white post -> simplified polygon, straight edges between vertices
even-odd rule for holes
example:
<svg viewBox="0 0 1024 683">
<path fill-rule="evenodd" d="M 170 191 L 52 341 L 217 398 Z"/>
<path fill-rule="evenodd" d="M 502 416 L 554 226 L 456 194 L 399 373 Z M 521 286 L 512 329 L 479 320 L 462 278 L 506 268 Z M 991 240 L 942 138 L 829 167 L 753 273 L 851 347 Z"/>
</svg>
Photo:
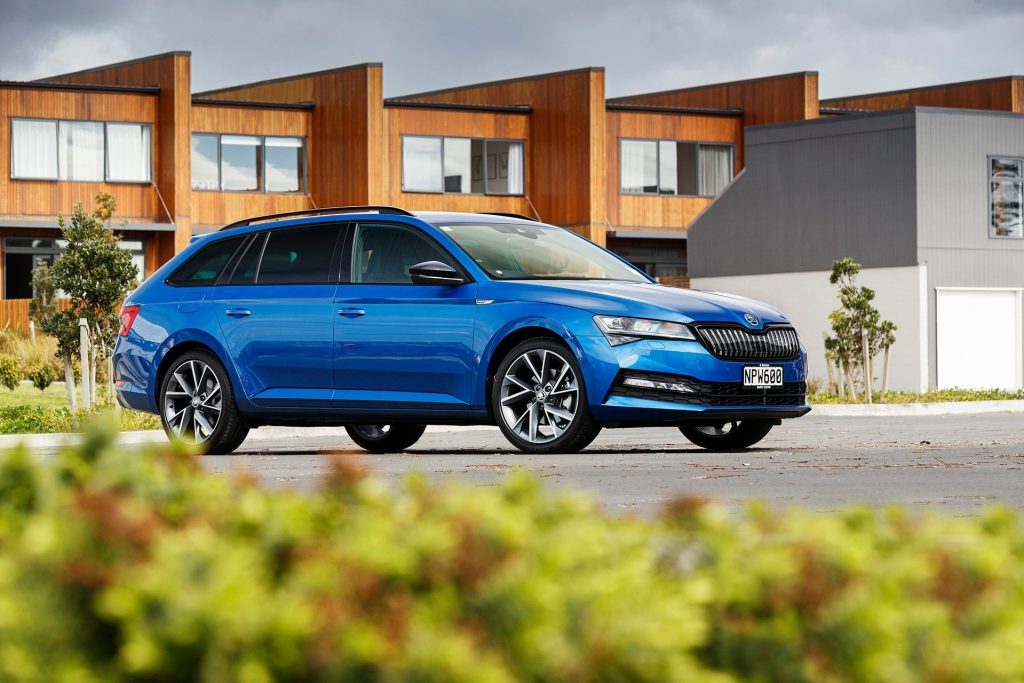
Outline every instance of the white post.
<svg viewBox="0 0 1024 683">
<path fill-rule="evenodd" d="M 79 318 L 80 344 L 81 379 L 82 393 L 82 407 L 88 411 L 91 407 L 91 387 L 92 375 L 90 371 L 89 333 L 88 322 L 85 318 Z"/>
<path fill-rule="evenodd" d="M 870 405 L 872 402 L 872 382 L 871 359 L 869 353 L 869 349 L 868 334 L 866 329 L 862 329 L 862 371 L 864 384 L 865 402 Z"/>
<path fill-rule="evenodd" d="M 30 320 L 28 325 L 29 329 L 30 343 L 34 344 L 36 340 L 36 335 L 35 324 L 33 320 Z"/>
<path fill-rule="evenodd" d="M 889 371 L 890 363 L 890 347 L 887 346 L 884 351 L 883 370 L 882 388 L 881 390 L 883 395 L 888 392 Z"/>
</svg>

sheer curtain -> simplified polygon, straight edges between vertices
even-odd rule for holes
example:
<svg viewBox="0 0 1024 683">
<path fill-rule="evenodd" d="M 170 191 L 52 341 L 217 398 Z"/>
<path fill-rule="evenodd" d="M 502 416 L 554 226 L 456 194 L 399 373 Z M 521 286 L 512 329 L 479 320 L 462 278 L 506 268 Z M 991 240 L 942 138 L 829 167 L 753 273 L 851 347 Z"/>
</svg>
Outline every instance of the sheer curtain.
<svg viewBox="0 0 1024 683">
<path fill-rule="evenodd" d="M 59 154 L 58 161 L 60 180 L 99 181 L 104 180 L 104 132 L 102 123 L 84 122 L 60 121 L 58 126 L 59 138 Z"/>
<path fill-rule="evenodd" d="M 12 120 L 12 178 L 22 178 L 57 179 L 57 133 L 55 121 L 28 120 Z"/>
<path fill-rule="evenodd" d="M 640 194 L 657 192 L 657 157 L 657 141 L 649 140 L 621 140 L 620 151 L 621 191 L 625 193 Z"/>
<path fill-rule="evenodd" d="M 508 188 L 507 190 L 509 194 L 524 194 L 524 147 L 523 143 L 510 143 L 508 149 Z"/>
<path fill-rule="evenodd" d="M 727 145 L 701 145 L 700 152 L 700 177 L 701 183 L 700 192 L 701 196 L 716 196 L 725 189 L 732 178 L 732 147 Z"/>
<path fill-rule="evenodd" d="M 151 178 L 151 129 L 148 125 L 111 123 L 107 125 L 107 171 L 109 180 L 123 182 L 148 182 Z"/>
</svg>

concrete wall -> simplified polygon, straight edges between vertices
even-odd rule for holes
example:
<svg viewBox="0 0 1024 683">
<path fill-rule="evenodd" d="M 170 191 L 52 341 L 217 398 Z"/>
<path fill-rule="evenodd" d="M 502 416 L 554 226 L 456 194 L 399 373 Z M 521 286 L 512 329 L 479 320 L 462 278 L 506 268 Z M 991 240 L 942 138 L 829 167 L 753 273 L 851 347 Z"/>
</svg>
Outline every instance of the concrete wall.
<svg viewBox="0 0 1024 683">
<path fill-rule="evenodd" d="M 850 256 L 867 268 L 917 265 L 914 112 L 907 111 L 746 128 L 746 170 L 691 226 L 688 238 L 690 276 L 695 278 L 750 274 L 828 270 L 834 259 Z"/>
<path fill-rule="evenodd" d="M 805 272 L 736 276 L 692 278 L 692 288 L 733 293 L 763 301 L 780 309 L 794 324 L 808 353 L 809 376 L 827 379 L 827 371 L 824 359 L 823 333 L 829 331 L 828 314 L 839 307 L 835 288 L 829 284 L 829 270 Z M 892 320 L 898 327 L 890 361 L 890 389 L 921 391 L 928 387 L 928 349 L 929 342 L 927 270 L 924 266 L 863 269 L 859 278 L 859 283 L 876 290 L 876 305 L 884 319 Z M 878 358 L 876 377 L 881 378 L 881 358 Z"/>
<path fill-rule="evenodd" d="M 929 319 L 935 321 L 935 287 L 1024 287 L 1024 239 L 989 238 L 988 156 L 1024 156 L 1024 115 L 966 110 L 918 108 L 916 129 L 918 180 L 917 185 L 919 259 L 929 267 Z M 936 382 L 936 347 L 933 333 L 930 348 L 930 376 L 932 384 Z"/>
</svg>

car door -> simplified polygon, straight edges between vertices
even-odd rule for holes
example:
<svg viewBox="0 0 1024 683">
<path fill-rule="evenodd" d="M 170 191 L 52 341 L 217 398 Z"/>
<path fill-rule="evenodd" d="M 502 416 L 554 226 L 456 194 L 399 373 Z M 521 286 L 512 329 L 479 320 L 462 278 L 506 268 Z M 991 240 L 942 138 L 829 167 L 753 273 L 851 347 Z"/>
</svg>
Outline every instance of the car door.
<svg viewBox="0 0 1024 683">
<path fill-rule="evenodd" d="M 414 226 L 398 222 L 377 221 L 354 224 L 348 236 L 342 282 L 337 291 L 335 325 L 335 406 L 356 409 L 397 409 L 416 406 L 458 410 L 471 404 L 476 369 L 473 342 L 477 284 L 471 281 L 457 286 L 413 284 L 408 271 L 410 266 L 427 261 L 441 261 L 459 269 L 458 262 L 422 230 Z"/>
<path fill-rule="evenodd" d="M 333 374 L 334 297 L 337 286 L 340 252 L 338 248 L 344 224 L 318 222 L 312 224 L 272 229 L 254 236 L 215 289 L 215 303 L 225 345 L 247 396 L 254 404 L 267 407 L 329 408 L 334 387 Z"/>
</svg>

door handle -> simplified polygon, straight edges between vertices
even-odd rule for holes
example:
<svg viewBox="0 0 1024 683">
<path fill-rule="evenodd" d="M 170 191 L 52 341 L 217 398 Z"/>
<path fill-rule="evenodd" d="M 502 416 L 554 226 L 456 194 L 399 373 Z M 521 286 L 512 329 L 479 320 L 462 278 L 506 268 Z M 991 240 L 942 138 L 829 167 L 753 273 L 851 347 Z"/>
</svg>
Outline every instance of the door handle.
<svg viewBox="0 0 1024 683">
<path fill-rule="evenodd" d="M 359 317 L 365 315 L 365 310 L 361 308 L 347 307 L 338 310 L 338 314 L 345 317 L 350 318 L 354 318 Z"/>
<path fill-rule="evenodd" d="M 225 311 L 225 315 L 232 317 L 243 317 L 251 315 L 251 310 L 246 308 L 230 308 Z"/>
</svg>

